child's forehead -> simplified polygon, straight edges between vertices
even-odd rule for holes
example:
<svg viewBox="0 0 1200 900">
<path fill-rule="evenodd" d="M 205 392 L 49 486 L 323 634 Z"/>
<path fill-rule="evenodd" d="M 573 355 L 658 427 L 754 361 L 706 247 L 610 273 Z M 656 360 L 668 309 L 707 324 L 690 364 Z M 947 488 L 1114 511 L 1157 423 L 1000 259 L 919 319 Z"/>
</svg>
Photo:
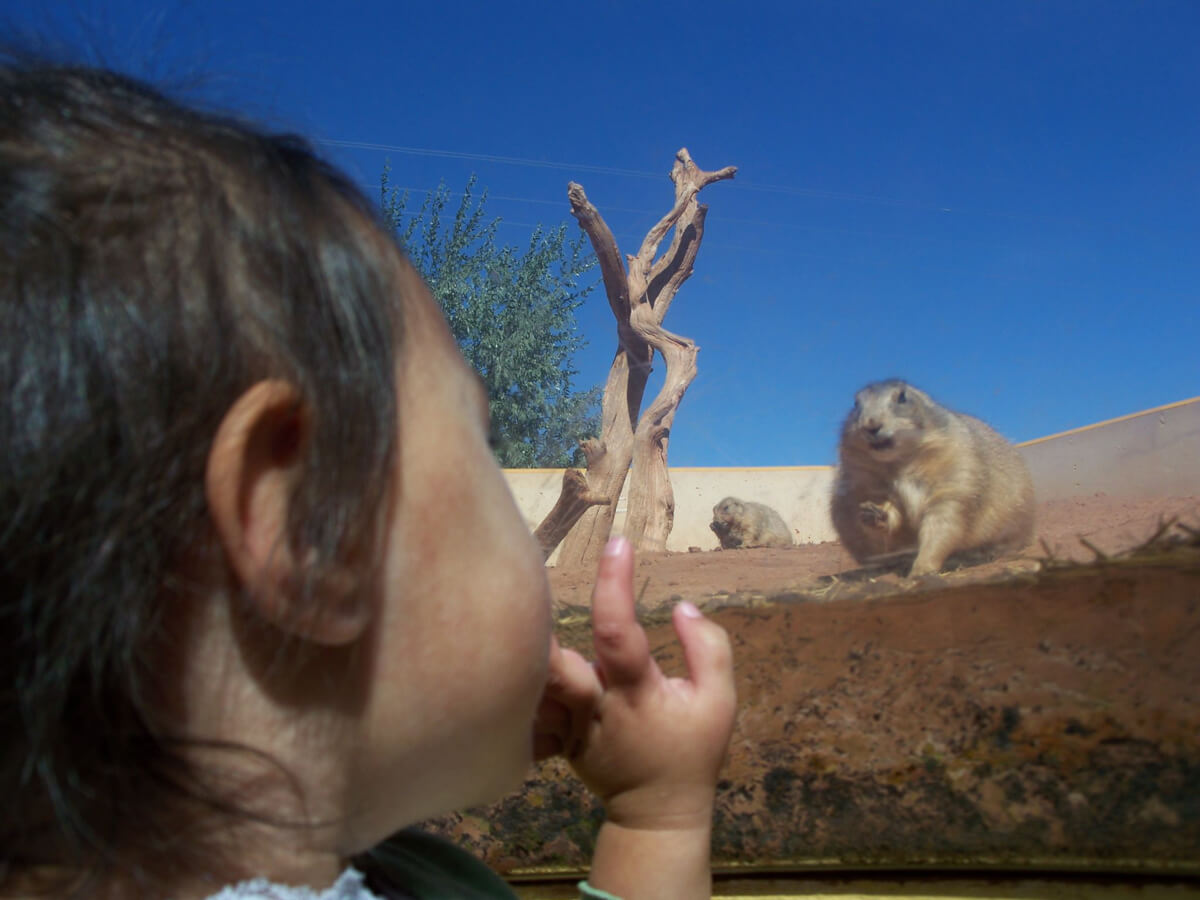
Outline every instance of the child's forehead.
<svg viewBox="0 0 1200 900">
<path fill-rule="evenodd" d="M 399 246 L 374 223 L 363 223 L 363 241 L 375 245 L 373 256 L 382 262 L 387 271 L 386 279 L 392 296 L 388 298 L 398 312 L 405 334 L 410 337 L 415 333 L 424 334 L 427 340 L 444 330 L 449 338 L 448 327 L 439 307 L 421 276 Z"/>
<path fill-rule="evenodd" d="M 444 332 L 449 334 L 445 319 L 430 290 L 413 265 L 398 251 L 395 256 L 396 264 L 394 269 L 393 282 L 403 311 L 408 331 L 421 334 L 428 338 Z"/>
<path fill-rule="evenodd" d="M 400 358 L 407 363 L 409 377 L 446 378 L 450 368 L 465 376 L 475 377 L 463 359 L 440 307 L 422 277 L 406 259 L 399 255 L 394 277 L 394 283 L 403 317 L 403 347 Z M 431 370 L 437 369 L 436 376 Z"/>
</svg>

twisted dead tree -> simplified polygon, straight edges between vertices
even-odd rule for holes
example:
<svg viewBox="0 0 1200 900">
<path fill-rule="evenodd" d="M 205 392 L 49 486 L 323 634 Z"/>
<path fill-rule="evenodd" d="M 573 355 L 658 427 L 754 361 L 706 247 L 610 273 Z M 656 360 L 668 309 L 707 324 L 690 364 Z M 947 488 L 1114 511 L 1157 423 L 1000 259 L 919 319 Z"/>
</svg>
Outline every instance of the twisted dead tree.
<svg viewBox="0 0 1200 900">
<path fill-rule="evenodd" d="M 561 539 L 560 565 L 594 564 L 610 534 L 619 496 L 632 466 L 625 534 L 639 551 L 663 551 L 673 523 L 674 500 L 667 467 L 667 449 L 671 426 L 680 401 L 697 372 L 696 359 L 699 347 L 691 340 L 663 329 L 662 322 L 679 287 L 691 276 L 708 208 L 697 201 L 698 192 L 706 185 L 734 177 L 736 166 L 709 172 L 697 168 L 685 147 L 678 152 L 670 174 L 675 187 L 675 206 L 647 234 L 637 254 L 623 260 L 612 233 L 579 184 L 568 184 L 571 211 L 588 237 L 598 258 L 607 297 L 617 325 L 617 349 L 606 383 L 602 403 L 601 436 L 580 442 L 588 466 L 583 480 L 564 478 L 564 498 L 569 488 L 572 500 L 561 502 L 537 531 L 546 556 Z M 641 407 L 655 351 L 667 365 L 662 389 L 643 413 Z M 655 261 L 659 246 L 671 228 L 675 229 L 668 249 Z"/>
<path fill-rule="evenodd" d="M 555 505 L 535 531 L 534 536 L 542 551 L 544 561 L 548 558 L 578 520 L 590 508 L 597 505 L 605 505 L 613 502 L 607 497 L 590 490 L 585 474 L 576 469 L 567 469 L 564 473 L 562 489 Z"/>
</svg>

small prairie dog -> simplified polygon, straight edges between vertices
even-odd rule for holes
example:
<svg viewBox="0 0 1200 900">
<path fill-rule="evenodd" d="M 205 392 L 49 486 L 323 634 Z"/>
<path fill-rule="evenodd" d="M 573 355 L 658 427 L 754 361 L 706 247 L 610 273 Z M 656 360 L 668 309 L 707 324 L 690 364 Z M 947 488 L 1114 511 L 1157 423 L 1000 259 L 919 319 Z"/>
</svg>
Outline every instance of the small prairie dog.
<svg viewBox="0 0 1200 900">
<path fill-rule="evenodd" d="M 915 576 L 939 572 L 951 554 L 968 552 L 990 557 L 1024 548 L 1034 535 L 1034 495 L 1030 474 L 1018 450 L 980 419 L 943 408 L 923 392 L 899 379 L 869 384 L 857 393 L 855 404 L 842 426 L 838 468 L 831 505 L 833 524 L 845 548 L 860 562 L 887 553 L 917 550 L 910 574 Z"/>
<path fill-rule="evenodd" d="M 710 527 L 717 536 L 722 549 L 760 547 L 790 547 L 794 545 L 790 530 L 777 511 L 766 505 L 733 497 L 726 497 L 713 508 L 713 520 Z"/>
</svg>

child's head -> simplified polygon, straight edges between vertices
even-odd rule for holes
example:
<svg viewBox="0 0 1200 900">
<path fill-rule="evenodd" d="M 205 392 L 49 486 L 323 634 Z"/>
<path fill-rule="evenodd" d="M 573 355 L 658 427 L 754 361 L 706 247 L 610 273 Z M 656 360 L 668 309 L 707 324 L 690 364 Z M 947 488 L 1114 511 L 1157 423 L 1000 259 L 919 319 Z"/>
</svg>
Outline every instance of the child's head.
<svg viewBox="0 0 1200 900">
<path fill-rule="evenodd" d="M 11 693 L 1 709 L 0 846 L 15 872 L 41 865 L 96 869 L 210 856 L 211 849 L 189 824 L 202 809 L 214 834 L 226 815 L 331 837 L 348 855 L 418 817 L 489 797 L 511 783 L 528 759 L 528 727 L 544 674 L 549 623 L 541 562 L 486 447 L 486 405 L 427 293 L 354 187 L 293 138 L 264 135 L 235 120 L 191 111 L 132 81 L 91 69 L 0 63 L 0 438 L 0 679 Z M 316 779 L 328 796 L 310 796 Z"/>
</svg>

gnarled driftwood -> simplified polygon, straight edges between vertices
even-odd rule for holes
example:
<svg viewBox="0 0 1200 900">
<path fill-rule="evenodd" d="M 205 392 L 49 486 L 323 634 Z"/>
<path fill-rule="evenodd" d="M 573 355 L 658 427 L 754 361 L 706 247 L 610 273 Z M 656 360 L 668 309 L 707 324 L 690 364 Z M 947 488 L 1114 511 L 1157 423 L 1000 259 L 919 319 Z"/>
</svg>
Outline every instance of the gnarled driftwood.
<svg viewBox="0 0 1200 900">
<path fill-rule="evenodd" d="M 587 460 L 586 494 L 606 500 L 588 507 L 563 541 L 559 565 L 594 564 L 611 532 L 619 496 L 632 466 L 625 533 L 638 551 L 663 551 L 673 523 L 674 500 L 667 469 L 667 447 L 674 416 L 684 393 L 696 374 L 698 348 L 691 339 L 666 331 L 661 324 L 679 287 L 690 277 L 703 233 L 707 207 L 698 203 L 697 194 L 706 185 L 735 176 L 733 165 L 710 173 L 696 167 L 685 147 L 678 152 L 670 175 L 675 187 L 675 206 L 648 232 L 637 254 L 622 259 L 613 234 L 578 183 L 567 186 L 571 210 L 597 253 L 606 293 L 617 324 L 617 348 L 605 387 L 602 405 L 601 436 L 581 443 Z M 656 350 L 667 367 L 664 385 L 643 414 L 640 408 Z M 674 228 L 671 244 L 659 259 L 653 259 L 663 239 Z"/>
</svg>

